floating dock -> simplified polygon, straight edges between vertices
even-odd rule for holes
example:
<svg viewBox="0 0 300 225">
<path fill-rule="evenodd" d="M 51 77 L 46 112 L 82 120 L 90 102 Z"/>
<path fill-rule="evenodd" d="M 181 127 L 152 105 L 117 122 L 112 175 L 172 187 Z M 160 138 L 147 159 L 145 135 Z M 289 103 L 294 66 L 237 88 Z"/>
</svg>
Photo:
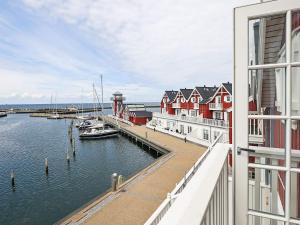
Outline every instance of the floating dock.
<svg viewBox="0 0 300 225">
<path fill-rule="evenodd" d="M 155 154 L 159 158 L 152 164 L 128 180 L 118 188 L 116 192 L 109 191 L 60 221 L 56 224 L 71 224 L 76 225 L 81 224 L 96 225 L 94 224 L 105 225 L 143 225 L 147 220 L 167 196 L 167 193 L 171 192 L 179 181 L 184 177 L 188 170 L 192 167 L 202 154 L 206 151 L 206 147 L 204 147 L 179 139 L 175 137 L 148 129 L 144 126 L 132 126 L 119 122 L 117 127 L 115 120 L 106 116 L 105 121 L 120 129 L 120 133 L 146 150 L 148 149 L 150 154 Z"/>
</svg>

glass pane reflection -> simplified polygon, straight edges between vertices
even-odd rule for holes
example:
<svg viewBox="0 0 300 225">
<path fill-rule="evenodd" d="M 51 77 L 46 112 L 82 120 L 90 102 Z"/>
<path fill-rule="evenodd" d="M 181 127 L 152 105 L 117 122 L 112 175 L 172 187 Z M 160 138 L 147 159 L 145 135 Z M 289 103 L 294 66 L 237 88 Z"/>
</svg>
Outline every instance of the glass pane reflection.
<svg viewBox="0 0 300 225">
<path fill-rule="evenodd" d="M 255 19 L 249 21 L 249 56 L 249 65 L 257 65 L 284 62 L 286 61 L 285 52 L 285 31 L 286 17 L 284 13 L 280 15 L 275 15 L 263 18 Z"/>
<path fill-rule="evenodd" d="M 286 111 L 286 68 L 269 69 L 249 70 L 249 114 L 270 115 L 285 115 Z"/>
<path fill-rule="evenodd" d="M 299 62 L 300 60 L 300 11 L 299 11 L 292 13 L 292 61 L 295 62 Z"/>
</svg>

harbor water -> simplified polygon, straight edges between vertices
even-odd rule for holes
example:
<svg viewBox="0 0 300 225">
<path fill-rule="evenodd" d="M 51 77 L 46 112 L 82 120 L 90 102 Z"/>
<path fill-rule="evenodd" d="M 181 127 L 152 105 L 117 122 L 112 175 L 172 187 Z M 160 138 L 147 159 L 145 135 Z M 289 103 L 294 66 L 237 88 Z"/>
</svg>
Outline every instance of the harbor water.
<svg viewBox="0 0 300 225">
<path fill-rule="evenodd" d="M 12 114 L 0 119 L 0 225 L 46 225 L 55 223 L 94 198 L 102 194 L 110 188 L 111 182 L 110 178 L 112 173 L 118 173 L 128 178 L 152 163 L 155 159 L 137 146 L 121 136 L 115 138 L 98 140 L 88 140 L 82 141 L 78 139 L 78 132 L 76 128 L 73 129 L 75 138 L 76 150 L 75 158 L 70 151 L 70 163 L 67 163 L 66 156 L 69 143 L 67 133 L 70 120 L 48 120 L 44 118 L 32 118 L 27 114 Z M 10 177 L 11 169 L 15 174 L 15 188 L 12 188 Z M 45 174 L 44 158 L 48 158 L 49 172 L 48 176 Z"/>
</svg>

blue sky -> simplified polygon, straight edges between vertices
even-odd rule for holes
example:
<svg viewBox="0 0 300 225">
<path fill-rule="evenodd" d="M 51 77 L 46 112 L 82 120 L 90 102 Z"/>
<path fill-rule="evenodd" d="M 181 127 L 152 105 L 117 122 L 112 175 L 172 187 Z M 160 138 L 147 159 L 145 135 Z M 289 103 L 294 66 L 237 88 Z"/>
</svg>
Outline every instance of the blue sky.
<svg viewBox="0 0 300 225">
<path fill-rule="evenodd" d="M 232 7 L 255 2 L 248 0 L 212 1 L 190 0 L 182 1 L 170 0 L 154 1 L 146 0 L 142 1 L 136 0 L 84 0 L 69 0 L 63 1 L 53 0 L 0 1 L 0 104 L 15 103 L 46 103 L 50 102 L 51 95 L 56 96 L 58 102 L 69 102 L 92 101 L 91 94 L 93 81 L 99 87 L 99 75 L 104 74 L 104 98 L 107 102 L 112 92 L 119 90 L 124 93 L 129 101 L 159 101 L 165 89 L 175 89 L 200 85 L 212 85 L 230 81 L 232 76 Z"/>
</svg>

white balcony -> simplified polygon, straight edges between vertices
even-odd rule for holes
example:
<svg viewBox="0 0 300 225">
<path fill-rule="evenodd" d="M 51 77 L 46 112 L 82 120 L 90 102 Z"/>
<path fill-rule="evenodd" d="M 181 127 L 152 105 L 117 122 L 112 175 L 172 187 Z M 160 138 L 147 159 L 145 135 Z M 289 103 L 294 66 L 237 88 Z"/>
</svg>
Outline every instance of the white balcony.
<svg viewBox="0 0 300 225">
<path fill-rule="evenodd" d="M 209 103 L 209 109 L 212 110 L 223 110 L 223 104 L 221 103 Z"/>
<path fill-rule="evenodd" d="M 264 135 L 263 124 L 263 120 L 261 119 L 249 119 L 249 124 L 248 122 L 249 130 L 249 142 L 255 144 L 260 144 L 264 143 Z"/>
<path fill-rule="evenodd" d="M 152 215 L 144 225 L 176 225 L 187 224 L 191 225 L 224 224 L 230 224 L 231 220 L 229 211 L 231 211 L 230 194 L 230 185 L 228 162 L 228 155 L 231 145 L 225 144 L 222 143 L 222 133 L 195 164 L 192 168 L 167 197 L 159 207 Z M 218 224 L 214 219 L 218 219 Z M 210 177 L 206 175 L 210 173 Z"/>
<path fill-rule="evenodd" d="M 199 103 L 194 103 L 194 109 L 199 109 Z"/>
<path fill-rule="evenodd" d="M 167 114 L 163 114 L 155 112 L 153 114 L 153 118 L 159 118 L 171 120 L 186 122 L 200 124 L 204 125 L 220 127 L 224 128 L 228 128 L 229 126 L 229 125 L 228 121 L 211 119 L 197 117 L 187 116 L 171 115 Z"/>
<path fill-rule="evenodd" d="M 180 108 L 180 103 L 172 103 L 172 108 Z"/>
</svg>

